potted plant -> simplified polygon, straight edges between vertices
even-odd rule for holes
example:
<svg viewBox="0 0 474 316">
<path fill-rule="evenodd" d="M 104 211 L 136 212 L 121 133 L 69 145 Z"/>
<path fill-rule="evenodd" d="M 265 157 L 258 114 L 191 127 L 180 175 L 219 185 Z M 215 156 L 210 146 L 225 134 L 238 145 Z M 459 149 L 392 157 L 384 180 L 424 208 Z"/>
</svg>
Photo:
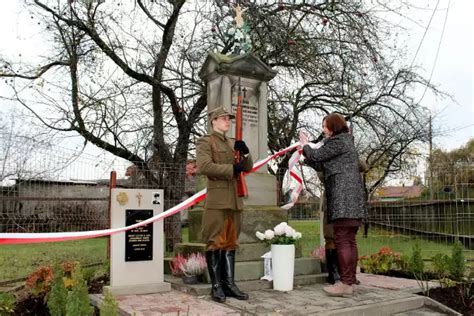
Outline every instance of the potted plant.
<svg viewBox="0 0 474 316">
<path fill-rule="evenodd" d="M 295 256 L 295 244 L 302 236 L 301 232 L 297 232 L 285 222 L 283 222 L 275 226 L 273 230 L 267 230 L 263 233 L 257 231 L 256 235 L 260 240 L 264 241 L 271 246 L 273 289 L 281 291 L 288 291 L 293 289 L 294 264 Z"/>
<path fill-rule="evenodd" d="M 201 253 L 193 253 L 186 257 L 179 254 L 173 258 L 173 260 L 171 263 L 171 268 L 172 274 L 176 276 L 180 276 L 185 284 L 194 284 L 198 283 L 198 277 L 204 274 L 206 270 L 207 266 L 205 258 Z"/>
<path fill-rule="evenodd" d="M 183 255 L 179 254 L 175 255 L 170 263 L 171 274 L 174 276 L 178 277 L 182 277 L 183 273 L 181 267 L 186 261 L 187 259 Z"/>
</svg>

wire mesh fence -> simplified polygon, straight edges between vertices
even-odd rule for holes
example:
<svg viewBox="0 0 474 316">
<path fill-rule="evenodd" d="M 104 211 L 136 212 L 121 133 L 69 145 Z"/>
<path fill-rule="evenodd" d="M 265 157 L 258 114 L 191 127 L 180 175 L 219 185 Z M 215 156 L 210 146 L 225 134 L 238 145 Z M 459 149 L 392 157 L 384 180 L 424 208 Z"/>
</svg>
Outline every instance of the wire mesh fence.
<svg viewBox="0 0 474 316">
<path fill-rule="evenodd" d="M 115 169 L 118 173 L 117 187 L 129 188 L 164 189 L 165 210 L 172 207 L 196 192 L 195 161 L 189 161 L 185 164 L 149 164 L 148 168 L 140 168 L 138 164 L 103 156 L 91 156 L 69 149 L 47 146 L 40 146 L 23 138 L 12 139 L 10 134 L 8 140 L 0 133 L 1 158 L 0 232 L 41 232 L 82 231 L 108 228 L 109 219 L 108 206 L 110 172 Z M 453 168 L 439 168 L 427 173 L 427 185 L 410 186 L 394 188 L 382 187 L 369 204 L 369 217 L 367 221 L 369 228 L 366 252 L 375 252 L 387 243 L 403 249 L 405 243 L 420 239 L 440 244 L 450 244 L 457 240 L 463 242 L 467 249 L 473 250 L 474 222 L 474 168 L 469 165 L 457 165 Z M 169 252 L 174 245 L 182 240 L 182 227 L 186 222 L 186 211 L 165 220 L 166 247 Z M 298 202 L 288 214 L 289 220 L 319 220 L 319 200 Z M 474 252 L 470 251 L 471 256 L 474 260 Z M 433 251 L 427 248 L 425 252 Z"/>
<path fill-rule="evenodd" d="M 164 189 L 164 209 L 166 210 L 178 204 L 195 193 L 196 189 L 195 172 L 196 170 L 194 161 L 191 160 L 186 163 L 181 164 L 173 163 L 164 163 L 152 164 L 147 168 L 139 168 L 140 164 L 130 164 L 126 169 L 125 178 L 117 180 L 117 186 L 121 187 L 137 189 Z M 164 227 L 167 251 L 172 251 L 175 244 L 182 241 L 182 236 L 181 232 L 182 224 L 186 223 L 187 217 L 187 211 L 165 218 L 164 223 Z"/>
<path fill-rule="evenodd" d="M 462 242 L 467 249 L 474 250 L 474 166 L 466 164 L 456 164 L 454 168 L 435 168 L 428 170 L 426 178 L 427 186 L 419 185 L 395 187 L 383 187 L 378 190 L 370 204 L 369 216 L 368 220 L 371 226 L 381 228 L 391 233 L 404 235 L 445 244 L 450 244 L 456 241 Z"/>
<path fill-rule="evenodd" d="M 0 146 L 2 154 L 0 158 L 1 171 L 0 176 L 0 232 L 62 232 L 106 229 L 109 225 L 109 181 L 111 171 L 116 170 L 118 175 L 117 186 L 134 189 L 164 189 L 164 210 L 177 204 L 195 193 L 195 161 L 179 164 L 150 163 L 145 167 L 104 154 L 96 156 L 85 154 L 80 150 L 72 150 L 46 144 L 39 144 L 36 140 L 25 137 L 0 133 Z M 181 225 L 186 222 L 186 212 L 165 219 L 164 224 L 167 251 L 172 251 L 174 244 L 181 242 Z"/>
<path fill-rule="evenodd" d="M 30 137 L 0 133 L 0 228 L 0 232 L 41 232 L 76 231 L 107 228 L 108 222 L 108 189 L 107 178 L 110 169 L 118 159 L 108 159 L 102 155 L 97 156 L 86 155 L 80 150 L 74 150 L 52 146 L 46 142 L 42 142 Z"/>
<path fill-rule="evenodd" d="M 377 190 L 368 204 L 369 208 L 368 217 L 361 228 L 359 234 L 359 254 L 364 255 L 376 253 L 381 248 L 389 247 L 398 252 L 405 254 L 411 254 L 415 244 L 420 244 L 424 259 L 429 260 L 437 254 L 450 252 L 454 242 L 460 241 L 464 245 L 466 258 L 474 265 L 474 166 L 467 164 L 452 164 L 453 167 L 434 168 L 426 173 L 425 184 L 420 183 L 407 186 L 383 186 Z M 310 205 L 298 203 L 290 210 L 288 216 L 288 220 L 319 220 L 319 202 L 315 202 Z M 317 237 L 313 244 L 317 245 L 322 241 Z"/>
<path fill-rule="evenodd" d="M 300 203 L 302 202 L 295 203 L 295 204 L 291 209 L 288 214 L 288 219 L 291 220 L 304 220 L 308 221 L 313 220 L 318 220 L 319 218 L 319 201 L 314 201 L 316 202 L 306 202 Z"/>
</svg>

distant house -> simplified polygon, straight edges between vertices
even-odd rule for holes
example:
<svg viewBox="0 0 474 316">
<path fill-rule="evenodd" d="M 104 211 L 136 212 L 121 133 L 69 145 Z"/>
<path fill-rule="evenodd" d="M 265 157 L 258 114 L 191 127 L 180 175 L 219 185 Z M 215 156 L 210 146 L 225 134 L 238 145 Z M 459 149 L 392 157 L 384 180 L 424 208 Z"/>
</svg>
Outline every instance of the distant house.
<svg viewBox="0 0 474 316">
<path fill-rule="evenodd" d="M 395 201 L 414 198 L 419 198 L 424 190 L 424 186 L 387 186 L 379 188 L 374 195 L 374 199 L 382 201 Z"/>
</svg>

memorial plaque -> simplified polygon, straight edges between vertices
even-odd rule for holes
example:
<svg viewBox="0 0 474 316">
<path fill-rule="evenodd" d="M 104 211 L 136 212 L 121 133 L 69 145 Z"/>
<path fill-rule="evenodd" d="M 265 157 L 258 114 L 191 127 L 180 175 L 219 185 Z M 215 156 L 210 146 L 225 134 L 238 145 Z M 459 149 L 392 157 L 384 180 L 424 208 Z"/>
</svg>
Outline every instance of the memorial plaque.
<svg viewBox="0 0 474 316">
<path fill-rule="evenodd" d="M 148 261 L 153 259 L 153 223 L 127 231 L 126 230 L 125 241 L 125 261 Z M 126 226 L 136 224 L 153 216 L 153 210 L 126 210 Z"/>
</svg>

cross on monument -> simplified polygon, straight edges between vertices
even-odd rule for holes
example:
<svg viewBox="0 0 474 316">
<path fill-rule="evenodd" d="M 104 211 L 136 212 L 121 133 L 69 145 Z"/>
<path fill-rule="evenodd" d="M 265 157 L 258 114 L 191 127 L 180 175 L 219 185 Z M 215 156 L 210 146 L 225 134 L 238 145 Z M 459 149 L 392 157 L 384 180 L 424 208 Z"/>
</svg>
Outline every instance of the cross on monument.
<svg viewBox="0 0 474 316">
<path fill-rule="evenodd" d="M 136 194 L 136 196 L 138 200 L 138 206 L 140 207 L 142 195 L 140 192 Z"/>
</svg>

